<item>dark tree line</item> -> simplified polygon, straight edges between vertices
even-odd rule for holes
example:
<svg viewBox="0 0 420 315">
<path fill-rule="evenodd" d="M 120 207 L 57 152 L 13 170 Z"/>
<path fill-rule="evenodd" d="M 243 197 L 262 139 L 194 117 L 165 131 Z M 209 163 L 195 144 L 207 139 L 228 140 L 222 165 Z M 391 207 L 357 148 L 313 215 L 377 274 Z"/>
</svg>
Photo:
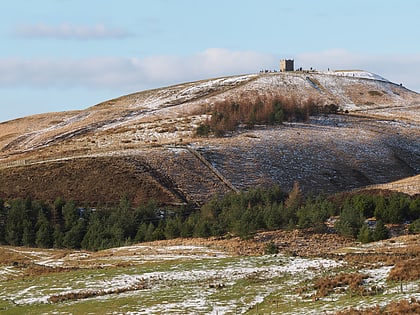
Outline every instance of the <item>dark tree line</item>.
<svg viewBox="0 0 420 315">
<path fill-rule="evenodd" d="M 52 204 L 29 199 L 0 200 L 0 243 L 16 246 L 28 246 L 64 248 L 80 248 L 96 250 L 140 242 L 181 237 L 201 237 L 235 235 L 245 238 L 251 236 L 257 231 L 294 228 L 311 229 L 316 232 L 327 232 L 326 220 L 332 216 L 340 216 L 334 227 L 339 234 L 365 242 L 387 238 L 389 233 L 384 224 L 391 223 L 412 222 L 412 232 L 420 232 L 420 197 L 394 193 L 387 195 L 370 195 L 361 193 L 345 197 L 309 196 L 305 198 L 296 183 L 290 193 L 285 193 L 277 186 L 252 189 L 246 192 L 228 194 L 222 197 L 215 197 L 199 209 L 195 209 L 189 206 L 174 208 L 162 208 L 152 201 L 134 209 L 125 198 L 118 205 L 111 207 L 82 207 L 72 202 L 59 198 Z M 365 219 L 373 216 L 377 219 L 375 227 L 368 226 Z"/>
<path fill-rule="evenodd" d="M 413 197 L 400 193 L 393 193 L 388 196 L 380 194 L 375 195 L 361 194 L 357 194 L 351 197 L 346 198 L 342 203 L 340 213 L 340 220 L 336 223 L 336 228 L 339 233 L 345 236 L 356 238 L 363 242 L 375 241 L 386 238 L 390 235 L 384 224 L 396 224 L 406 222 L 413 222 L 414 226 L 419 223 L 415 222 L 420 219 L 420 196 Z M 366 219 L 373 217 L 377 220 L 373 228 L 366 223 Z"/>
<path fill-rule="evenodd" d="M 308 120 L 309 116 L 322 113 L 326 114 L 331 113 L 336 113 L 339 108 L 335 105 L 321 106 L 317 100 L 311 98 L 304 101 L 298 100 L 292 97 L 285 97 L 280 95 L 270 96 L 258 96 L 253 99 L 247 98 L 243 98 L 239 100 L 226 100 L 215 103 L 210 118 L 204 123 L 199 126 L 196 131 L 197 135 L 202 136 L 207 136 L 212 133 L 219 137 L 228 131 L 235 131 L 241 124 L 246 128 L 252 128 L 257 124 L 264 124 L 269 125 L 280 124 L 286 121 L 290 121 L 303 122 Z"/>
</svg>

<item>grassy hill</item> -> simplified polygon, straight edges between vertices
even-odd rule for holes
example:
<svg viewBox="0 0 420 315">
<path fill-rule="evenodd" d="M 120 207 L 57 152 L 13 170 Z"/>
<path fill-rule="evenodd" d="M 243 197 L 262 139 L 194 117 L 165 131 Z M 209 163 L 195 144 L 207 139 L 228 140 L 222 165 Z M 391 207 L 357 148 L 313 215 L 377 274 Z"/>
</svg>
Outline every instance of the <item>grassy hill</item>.
<svg viewBox="0 0 420 315">
<path fill-rule="evenodd" d="M 357 195 L 359 189 L 381 189 L 401 191 L 414 195 L 420 194 L 420 95 L 366 71 L 340 71 L 336 72 L 303 72 L 255 74 L 211 79 L 131 94 L 101 103 L 80 111 L 39 114 L 0 124 L 0 198 L 7 201 L 1 204 L 0 235 L 8 244 L 47 247 L 54 245 L 60 249 L 0 246 L 0 314 L 45 314 L 68 313 L 113 314 L 117 313 L 166 314 L 417 314 L 420 308 L 420 258 L 419 235 L 409 235 L 403 231 L 418 229 L 418 219 L 409 226 L 406 221 L 418 218 L 418 199 L 386 192 Z M 357 238 L 362 242 L 381 239 L 375 234 L 379 225 L 391 233 L 406 234 L 382 241 L 359 244 L 350 234 L 357 224 Z M 306 194 L 345 192 L 323 200 L 307 198 L 304 206 L 299 187 Z M 378 221 L 373 231 L 363 222 L 373 214 L 387 222 L 387 228 Z M 213 196 L 250 189 L 248 194 L 234 194 L 207 203 Z M 250 188 L 274 185 L 281 186 L 265 191 Z M 216 235 L 208 238 L 172 238 L 178 235 L 186 237 Z M 333 208 L 329 201 L 343 203 L 342 208 Z M 137 244 L 133 242 L 164 239 L 160 241 Z M 207 131 L 201 136 L 196 135 L 200 127 Z M 363 229 L 371 239 L 360 238 Z M 151 198 L 156 202 L 143 207 Z M 333 227 L 341 234 L 330 233 Z M 96 251 L 62 249 L 77 248 Z"/>
<path fill-rule="evenodd" d="M 52 201 L 59 195 L 65 198 L 89 203 L 117 201 L 121 196 L 128 196 L 135 204 L 152 197 L 163 203 L 191 202 L 201 204 L 217 193 L 276 183 L 288 191 L 296 180 L 305 192 L 323 192 L 331 193 L 394 181 L 420 174 L 420 135 L 419 122 L 420 95 L 375 75 L 362 71 L 342 71 L 338 72 L 301 72 L 254 74 L 203 80 L 123 96 L 80 111 L 41 114 L 6 122 L 0 124 L 0 197 L 6 198 L 30 196 Z M 336 105 L 339 114 L 312 116 L 304 122 L 291 120 L 275 125 L 257 124 L 251 129 L 241 126 L 221 137 L 196 137 L 197 127 L 211 119 L 216 104 L 235 102 L 245 104 L 272 98 L 279 95 L 293 101 L 297 105 L 310 101 L 322 106 Z M 420 185 L 416 179 L 414 191 Z"/>
</svg>

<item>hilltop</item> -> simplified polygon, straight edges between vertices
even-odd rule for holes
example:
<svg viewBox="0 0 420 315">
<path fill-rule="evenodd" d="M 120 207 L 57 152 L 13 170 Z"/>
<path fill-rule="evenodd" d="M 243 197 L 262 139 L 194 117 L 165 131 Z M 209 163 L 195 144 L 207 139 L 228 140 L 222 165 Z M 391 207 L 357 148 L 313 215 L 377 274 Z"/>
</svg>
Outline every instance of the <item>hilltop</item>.
<svg viewBox="0 0 420 315">
<path fill-rule="evenodd" d="M 135 93 L 104 102 L 80 111 L 40 114 L 6 122 L 0 124 L 0 198 L 29 196 L 52 201 L 58 196 L 86 203 L 115 203 L 123 196 L 127 196 L 135 203 L 141 203 L 152 197 L 160 203 L 169 204 L 190 202 L 200 205 L 214 195 L 261 185 L 279 184 L 287 192 L 297 180 L 305 192 L 321 192 L 332 193 L 360 188 L 366 186 L 386 183 L 417 175 L 420 171 L 420 95 L 374 74 L 365 71 L 303 72 L 249 74 L 198 81 Z M 301 103 L 312 99 L 322 106 L 335 105 L 338 109 L 336 114 L 311 116 L 307 122 L 288 121 L 278 125 L 257 125 L 252 129 L 240 128 L 221 137 L 196 137 L 196 128 L 210 119 L 215 103 L 228 100 L 252 100 L 256 98 L 269 98 L 276 95 L 282 95 Z M 420 193 L 418 178 L 414 177 L 412 193 Z"/>
</svg>

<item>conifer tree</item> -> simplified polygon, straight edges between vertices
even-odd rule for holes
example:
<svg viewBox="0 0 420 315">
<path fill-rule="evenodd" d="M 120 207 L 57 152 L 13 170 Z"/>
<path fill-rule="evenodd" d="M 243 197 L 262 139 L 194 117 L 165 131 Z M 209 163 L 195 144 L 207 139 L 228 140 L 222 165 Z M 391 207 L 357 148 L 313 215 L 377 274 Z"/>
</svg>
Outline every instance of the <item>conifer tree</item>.
<svg viewBox="0 0 420 315">
<path fill-rule="evenodd" d="M 64 234 L 61 229 L 59 225 L 55 225 L 53 231 L 53 247 L 56 248 L 61 248 L 65 245 L 63 245 Z"/>
<path fill-rule="evenodd" d="M 154 240 L 154 236 L 155 226 L 154 227 L 153 223 L 149 223 L 144 239 L 144 241 L 149 242 L 147 241 L 152 241 Z"/>
<path fill-rule="evenodd" d="M 139 226 L 135 237 L 134 240 L 136 242 L 143 242 L 146 240 L 146 236 L 148 231 L 148 226 L 146 222 L 142 222 Z M 150 233 L 152 233 L 151 231 Z"/>
<path fill-rule="evenodd" d="M 63 198 L 59 197 L 54 201 L 54 203 L 51 212 L 51 224 L 54 228 L 58 225 L 61 229 L 63 222 L 63 217 L 62 210 L 64 206 L 66 203 Z"/>
<path fill-rule="evenodd" d="M 29 219 L 25 218 L 23 222 L 23 227 L 22 240 L 21 242 L 23 246 L 29 247 L 34 246 L 35 242 L 35 236 L 34 227 L 32 223 Z"/>
<path fill-rule="evenodd" d="M 100 217 L 98 213 L 94 213 L 90 216 L 89 221 L 89 223 L 81 244 L 82 248 L 90 250 L 97 250 L 101 249 L 102 241 L 104 237 L 104 228 L 103 224 L 100 219 Z"/>
<path fill-rule="evenodd" d="M 376 241 L 387 239 L 389 236 L 389 231 L 381 220 L 380 220 L 378 221 L 377 221 L 373 234 L 373 240 Z"/>
<path fill-rule="evenodd" d="M 35 242 L 36 246 L 44 248 L 50 248 L 53 244 L 53 233 L 51 225 L 47 218 L 45 214 L 42 210 L 40 210 L 38 216 L 37 224 L 36 225 L 37 229 Z"/>
<path fill-rule="evenodd" d="M 0 200 L 0 244 L 5 244 L 6 240 L 5 239 L 5 230 L 7 214 L 7 210 L 5 206 L 4 207 L 4 202 L 1 198 Z"/>
<path fill-rule="evenodd" d="M 18 246 L 22 245 L 22 240 L 24 229 L 24 223 L 26 214 L 25 207 L 24 203 L 22 199 L 18 199 L 10 202 L 10 208 L 7 214 L 6 222 L 5 227 L 5 239 L 7 244 L 14 246 Z"/>
<path fill-rule="evenodd" d="M 362 226 L 365 219 L 362 214 L 360 210 L 355 209 L 353 205 L 349 199 L 344 204 L 340 215 L 340 219 L 336 223 L 335 227 L 339 234 L 348 237 L 352 238 L 356 238 L 358 234 L 360 229 Z"/>
<path fill-rule="evenodd" d="M 297 181 L 295 181 L 292 189 L 289 194 L 287 200 L 286 198 L 285 204 L 286 208 L 288 208 L 292 210 L 297 211 L 300 206 L 302 205 L 303 201 L 303 197 L 302 192 Z"/>
<path fill-rule="evenodd" d="M 364 224 L 361 228 L 358 235 L 358 241 L 360 241 L 362 243 L 368 243 L 372 241 L 373 239 L 372 232 L 367 224 Z"/>
</svg>

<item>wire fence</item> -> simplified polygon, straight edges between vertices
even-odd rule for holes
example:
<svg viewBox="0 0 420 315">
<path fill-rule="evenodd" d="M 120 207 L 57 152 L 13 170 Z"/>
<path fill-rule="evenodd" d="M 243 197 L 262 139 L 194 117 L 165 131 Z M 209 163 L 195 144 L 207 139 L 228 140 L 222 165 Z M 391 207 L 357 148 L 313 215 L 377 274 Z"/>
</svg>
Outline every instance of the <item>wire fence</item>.
<svg viewBox="0 0 420 315">
<path fill-rule="evenodd" d="M 20 166 L 24 166 L 32 163 L 29 163 L 29 160 L 23 159 L 22 160 L 18 160 L 6 162 L 0 162 L 0 169 L 14 167 Z"/>
</svg>

